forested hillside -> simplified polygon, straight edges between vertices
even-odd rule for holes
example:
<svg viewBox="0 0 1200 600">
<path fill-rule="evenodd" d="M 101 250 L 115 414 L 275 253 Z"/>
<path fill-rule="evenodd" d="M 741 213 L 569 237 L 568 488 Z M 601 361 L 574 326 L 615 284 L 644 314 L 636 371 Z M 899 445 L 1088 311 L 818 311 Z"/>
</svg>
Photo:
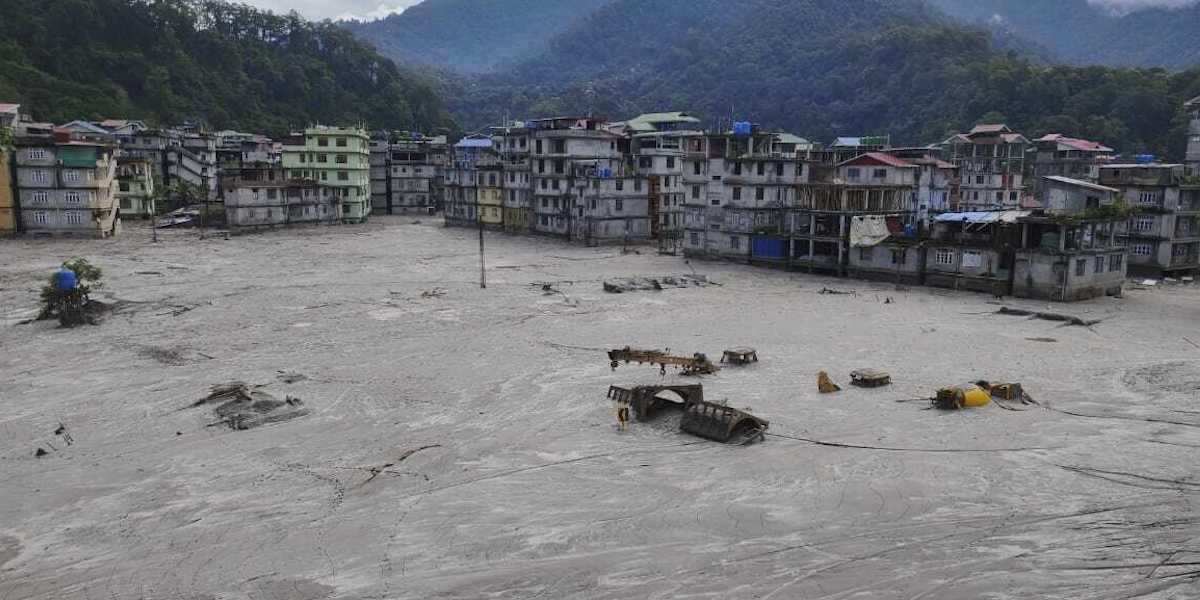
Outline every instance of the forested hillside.
<svg viewBox="0 0 1200 600">
<path fill-rule="evenodd" d="M 890 133 L 898 143 L 933 143 L 982 119 L 1002 119 L 1032 135 L 1050 131 L 1103 140 L 1123 150 L 1180 154 L 1183 137 L 1181 103 L 1200 94 L 1200 72 L 1041 66 L 1013 52 L 1000 52 L 988 30 L 954 24 L 922 2 L 903 0 L 617 0 L 555 39 L 547 52 L 524 62 L 502 76 L 475 78 L 443 77 L 444 96 L 464 125 L 479 126 L 512 116 L 592 112 L 618 118 L 644 111 L 689 110 L 708 118 L 733 115 L 825 142 L 836 136 Z"/>
<path fill-rule="evenodd" d="M 1062 60 L 1078 65 L 1097 64 L 1113 66 L 1160 67 L 1179 70 L 1200 66 L 1200 3 L 1195 2 L 1179 7 L 1161 7 L 1143 8 L 1126 13 L 1116 13 L 1103 5 L 1081 0 L 928 0 L 951 16 L 1013 33 L 1045 47 Z"/>
<path fill-rule="evenodd" d="M 437 67 L 468 74 L 494 72 L 502 67 L 545 51 L 548 41 L 611 0 L 426 0 L 402 12 L 370 23 L 344 22 L 343 26 L 360 38 L 374 44 L 381 53 L 399 62 Z"/>
<path fill-rule="evenodd" d="M 244 6 L 207 0 L 0 0 L 0 101 L 22 102 L 37 118 L 59 122 L 78 118 L 135 117 L 168 124 L 187 118 L 203 118 L 215 127 L 279 133 L 314 122 L 341 123 L 364 122 L 374 127 L 435 128 L 452 124 L 448 114 L 429 86 L 402 71 L 338 26 L 310 23 L 295 15 L 277 16 Z"/>
</svg>

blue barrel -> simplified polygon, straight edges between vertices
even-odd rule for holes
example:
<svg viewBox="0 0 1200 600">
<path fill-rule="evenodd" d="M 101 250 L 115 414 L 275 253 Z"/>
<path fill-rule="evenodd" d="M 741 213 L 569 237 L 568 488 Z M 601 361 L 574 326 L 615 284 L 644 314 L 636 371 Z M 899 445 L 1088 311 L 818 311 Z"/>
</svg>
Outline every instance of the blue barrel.
<svg viewBox="0 0 1200 600">
<path fill-rule="evenodd" d="M 77 286 L 77 277 L 75 272 L 64 267 L 55 272 L 53 278 L 55 288 L 61 292 L 69 292 L 75 290 Z"/>
</svg>

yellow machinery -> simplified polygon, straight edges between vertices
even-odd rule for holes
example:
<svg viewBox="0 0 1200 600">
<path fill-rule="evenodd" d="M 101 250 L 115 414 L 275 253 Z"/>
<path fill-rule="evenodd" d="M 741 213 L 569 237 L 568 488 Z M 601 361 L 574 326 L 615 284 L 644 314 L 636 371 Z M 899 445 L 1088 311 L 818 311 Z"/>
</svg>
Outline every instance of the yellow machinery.
<svg viewBox="0 0 1200 600">
<path fill-rule="evenodd" d="M 992 402 L 990 390 L 986 390 L 975 384 L 964 384 L 938 389 L 937 396 L 933 399 L 933 403 L 937 408 L 949 410 L 984 407 Z"/>
</svg>

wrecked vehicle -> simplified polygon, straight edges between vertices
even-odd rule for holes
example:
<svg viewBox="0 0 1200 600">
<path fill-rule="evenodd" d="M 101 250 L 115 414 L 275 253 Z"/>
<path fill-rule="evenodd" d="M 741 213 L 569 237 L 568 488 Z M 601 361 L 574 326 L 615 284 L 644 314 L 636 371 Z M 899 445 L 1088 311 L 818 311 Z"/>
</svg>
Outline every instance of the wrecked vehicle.
<svg viewBox="0 0 1200 600">
<path fill-rule="evenodd" d="M 769 426 L 769 422 L 745 411 L 705 401 L 703 395 L 703 385 L 687 385 L 683 386 L 639 386 L 631 388 L 611 386 L 608 392 L 608 398 L 618 403 L 632 407 L 635 418 L 641 422 L 651 420 L 663 408 L 677 406 L 682 408 L 680 429 L 690 434 L 719 442 L 743 444 L 765 439 L 765 433 Z M 664 392 L 672 392 L 680 401 L 662 395 Z"/>
<path fill-rule="evenodd" d="M 740 347 L 723 351 L 721 363 L 725 363 L 742 366 L 758 362 L 758 356 L 756 350 L 746 347 Z"/>
<path fill-rule="evenodd" d="M 607 354 L 610 361 L 610 367 L 614 370 L 622 363 L 654 364 L 660 366 L 660 372 L 665 375 L 668 365 L 681 369 L 684 376 L 714 374 L 720 369 L 702 353 L 696 353 L 689 357 L 672 356 L 666 352 L 654 350 L 641 350 L 627 348 L 610 350 Z"/>
</svg>

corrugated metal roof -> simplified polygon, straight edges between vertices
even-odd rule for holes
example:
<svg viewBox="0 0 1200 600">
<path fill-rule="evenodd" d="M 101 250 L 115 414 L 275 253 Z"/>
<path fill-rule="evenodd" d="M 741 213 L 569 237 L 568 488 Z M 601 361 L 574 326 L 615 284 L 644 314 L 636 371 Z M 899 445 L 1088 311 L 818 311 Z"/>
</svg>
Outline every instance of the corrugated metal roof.
<svg viewBox="0 0 1200 600">
<path fill-rule="evenodd" d="M 0 113 L 14 113 L 18 111 L 21 105 L 19 104 L 4 103 L 0 103 Z"/>
<path fill-rule="evenodd" d="M 1045 176 L 1043 179 L 1074 186 L 1090 189 L 1115 193 L 1119 193 L 1120 190 L 1086 181 L 1060 176 Z"/>
<path fill-rule="evenodd" d="M 878 152 L 869 152 L 849 160 L 845 161 L 837 166 L 851 165 L 864 159 L 872 160 L 892 167 L 909 168 L 916 168 L 916 165 L 886 153 Z"/>
<path fill-rule="evenodd" d="M 454 145 L 457 148 L 491 148 L 493 144 L 492 140 L 487 138 L 464 138 Z"/>
<path fill-rule="evenodd" d="M 810 140 L 788 133 L 776 133 L 776 138 L 779 143 L 786 144 L 808 145 L 811 144 Z"/>
<path fill-rule="evenodd" d="M 975 224 L 987 224 L 1000 222 L 1005 223 L 1015 223 L 1018 219 L 1031 215 L 1032 211 L 984 211 L 949 213 L 942 213 L 934 217 L 934 222 L 953 222 Z"/>
</svg>

